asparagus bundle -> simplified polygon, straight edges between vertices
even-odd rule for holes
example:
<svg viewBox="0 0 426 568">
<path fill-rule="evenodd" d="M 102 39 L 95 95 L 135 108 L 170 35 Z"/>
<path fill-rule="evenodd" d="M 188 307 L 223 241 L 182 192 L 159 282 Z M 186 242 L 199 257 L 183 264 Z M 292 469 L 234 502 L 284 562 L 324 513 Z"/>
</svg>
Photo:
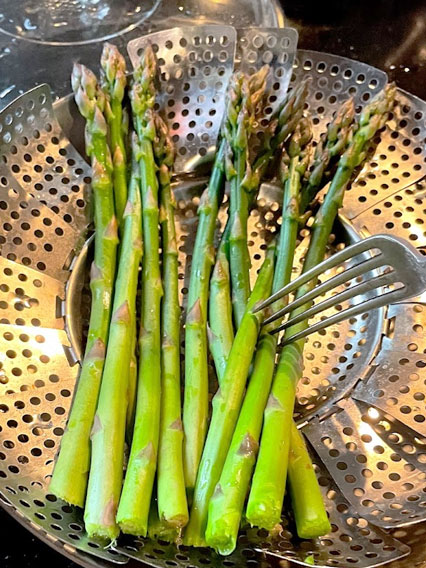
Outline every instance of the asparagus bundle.
<svg viewBox="0 0 426 568">
<path fill-rule="evenodd" d="M 111 151 L 114 168 L 113 171 L 113 179 L 115 207 L 118 224 L 120 225 L 123 216 L 127 198 L 127 178 L 126 151 L 124 141 L 124 137 L 126 126 L 126 115 L 123 119 L 123 108 L 122 106 L 127 82 L 126 77 L 126 66 L 124 58 L 120 53 L 117 47 L 105 42 L 101 57 L 101 66 L 103 71 L 102 82 L 104 91 L 106 95 L 105 114 L 109 127 Z"/>
<path fill-rule="evenodd" d="M 104 369 L 96 412 L 91 436 L 92 448 L 92 455 L 84 519 L 89 536 L 100 536 L 113 540 L 118 537 L 119 529 L 115 519 L 122 484 L 127 402 L 128 374 L 122 369 L 129 369 L 133 344 L 133 322 L 135 318 L 135 307 L 139 266 L 142 254 L 141 209 L 137 162 L 133 167 L 129 197 L 123 216 L 123 237 L 114 294 L 114 302 Z M 134 152 L 137 152 L 137 142 L 134 140 Z"/>
<path fill-rule="evenodd" d="M 186 485 L 189 498 L 195 485 L 198 467 L 202 452 L 207 428 L 208 406 L 207 328 L 207 308 L 210 273 L 214 258 L 213 240 L 219 206 L 222 202 L 225 178 L 223 169 L 224 149 L 225 145 L 223 140 L 217 152 L 208 186 L 202 195 L 198 211 L 199 219 L 192 259 L 190 279 L 188 293 L 187 313 L 185 325 L 185 382 L 183 415 L 184 441 L 184 468 Z"/>
<path fill-rule="evenodd" d="M 207 544 L 222 554 L 230 554 L 235 548 L 245 499 L 248 489 L 255 461 L 263 418 L 262 414 L 266 404 L 272 380 L 275 362 L 276 338 L 263 330 L 260 338 L 247 391 L 221 475 L 215 491 L 210 501 L 206 537 Z M 308 144 L 311 138 L 311 127 L 308 119 L 301 119 L 296 127 L 282 158 L 288 162 L 283 203 L 283 217 L 272 289 L 274 293 L 290 280 L 299 222 L 299 192 L 302 178 L 309 162 L 309 149 Z"/>
<path fill-rule="evenodd" d="M 247 507 L 247 518 L 251 524 L 268 529 L 273 528 L 280 520 L 286 479 L 289 447 L 296 387 L 303 370 L 303 355 L 304 339 L 285 346 L 282 351 L 273 383 L 270 397 L 269 412 L 265 412 L 264 423 L 259 453 Z M 338 168 L 323 202 L 315 218 L 309 247 L 303 268 L 304 272 L 313 267 L 323 259 L 336 215 L 343 202 L 344 191 L 355 169 L 365 158 L 368 143 L 375 134 L 384 124 L 387 118 L 387 114 L 393 103 L 395 88 L 389 85 L 377 98 L 364 108 L 359 121 L 359 127 L 345 152 L 339 161 Z M 311 281 L 297 291 L 298 298 L 314 287 L 317 282 Z M 307 326 L 308 322 L 304 321 L 289 328 L 287 333 L 291 335 Z M 308 306 L 304 305 L 294 312 L 291 317 L 304 312 Z"/>
<path fill-rule="evenodd" d="M 95 75 L 83 65 L 75 64 L 71 79 L 76 103 L 82 115 L 86 120 L 85 134 L 87 154 L 90 158 L 92 167 L 92 185 L 94 200 L 95 248 L 94 259 L 91 270 L 91 281 L 92 303 L 87 342 L 81 371 L 66 431 L 63 437 L 59 454 L 50 485 L 50 491 L 67 502 L 82 507 L 85 499 L 90 460 L 90 434 L 94 418 L 104 363 L 110 318 L 112 291 L 116 265 L 117 225 L 114 210 L 112 178 L 112 163 L 107 141 L 107 126 L 103 113 L 105 98 L 98 86 Z"/>
<path fill-rule="evenodd" d="M 254 348 L 263 316 L 259 313 L 253 313 L 254 306 L 269 295 L 272 283 L 275 246 L 270 246 L 248 303 L 247 308 L 234 341 L 224 375 L 219 389 L 213 399 L 213 409 L 211 421 L 197 477 L 189 523 L 185 532 L 184 541 L 187 545 L 201 546 L 205 544 L 204 538 L 207 521 L 208 504 L 220 475 L 232 437 L 240 408 Z"/>
<path fill-rule="evenodd" d="M 170 172 L 174 159 L 174 150 L 165 124 L 157 114 L 155 118 L 156 136 L 154 143 L 154 151 L 159 170 L 160 192 L 160 220 L 162 229 L 163 276 L 164 295 L 162 309 L 162 395 L 157 487 L 159 519 L 171 527 L 179 529 L 186 525 L 188 518 L 188 510 L 186 498 L 183 465 L 183 432 L 181 416 L 180 377 L 180 311 L 178 295 L 178 256 L 174 215 L 175 207 L 170 185 Z"/>
<path fill-rule="evenodd" d="M 159 234 L 158 183 L 153 148 L 155 133 L 154 113 L 153 109 L 155 98 L 154 80 L 156 73 L 155 57 L 151 47 L 147 46 L 142 56 L 140 65 L 135 69 L 133 83 L 130 95 L 135 125 L 139 140 L 139 162 L 142 198 L 142 223 L 144 247 L 142 281 L 142 307 L 139 350 L 140 354 L 139 375 L 134 430 L 129 461 L 117 514 L 117 521 L 123 532 L 146 536 L 149 510 L 156 467 L 160 424 L 161 369 L 160 308 L 162 293 L 159 255 Z"/>
</svg>

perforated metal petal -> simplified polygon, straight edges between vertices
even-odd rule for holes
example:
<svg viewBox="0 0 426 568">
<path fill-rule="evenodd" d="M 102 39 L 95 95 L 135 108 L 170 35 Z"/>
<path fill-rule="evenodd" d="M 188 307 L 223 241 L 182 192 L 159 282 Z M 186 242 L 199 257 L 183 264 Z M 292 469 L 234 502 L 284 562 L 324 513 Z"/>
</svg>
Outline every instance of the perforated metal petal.
<svg viewBox="0 0 426 568">
<path fill-rule="evenodd" d="M 55 384 L 59 382 L 59 377 L 63 380 L 75 380 L 78 372 L 78 365 L 70 366 L 74 363 L 67 335 L 64 331 L 33 326 L 30 327 L 0 324 L 0 360 L 1 366 L 0 395 L 40 388 L 49 383 Z"/>
<path fill-rule="evenodd" d="M 79 233 L 84 233 L 89 221 L 89 213 L 87 205 L 90 182 L 90 168 L 64 135 L 54 115 L 49 85 L 41 85 L 24 94 L 4 109 L 0 116 L 0 155 L 5 168 L 0 175 L 15 178 L 27 192 L 43 202 Z"/>
<path fill-rule="evenodd" d="M 0 164 L 0 207 L 2 211 L 0 226 L 0 239 L 1 255 L 11 260 L 32 268 L 61 281 L 66 281 L 69 277 L 68 267 L 74 254 L 81 246 L 83 241 L 81 234 L 52 210 L 23 189 L 12 176 L 3 176 L 5 166 Z"/>
<path fill-rule="evenodd" d="M 426 366 L 425 354 L 426 342 L 424 337 L 425 307 L 418 304 L 402 304 L 389 307 L 389 328 L 387 336 L 383 338 L 382 349 L 374 361 L 376 366 L 368 381 L 360 383 L 353 394 L 354 398 L 371 404 L 392 416 L 422 436 L 426 437 L 426 415 L 424 370 Z"/>
<path fill-rule="evenodd" d="M 425 194 L 426 186 L 425 181 L 422 180 L 410 186 L 393 194 L 361 213 L 353 220 L 353 224 L 361 234 L 368 235 L 377 232 L 395 235 L 407 239 L 416 247 L 422 247 L 426 246 L 426 205 Z"/>
<path fill-rule="evenodd" d="M 417 523 L 426 520 L 426 503 L 424 491 L 426 484 L 426 473 L 420 470 L 405 456 L 395 453 L 377 433 L 359 407 L 352 400 L 346 399 L 336 405 L 342 410 L 327 418 L 321 424 L 316 418 L 305 428 L 306 435 L 317 451 L 321 459 L 345 497 L 362 517 L 379 527 L 392 528 Z"/>
<path fill-rule="evenodd" d="M 384 131 L 378 134 L 375 141 L 377 144 L 371 157 L 366 163 L 355 181 L 345 195 L 344 201 L 345 213 L 349 219 L 353 219 L 368 209 L 373 207 L 398 192 L 422 179 L 426 173 L 426 159 L 424 150 L 426 141 L 426 103 L 416 97 L 398 89 L 392 119 L 388 121 Z"/>
<path fill-rule="evenodd" d="M 27 326 L 35 325 L 59 329 L 64 329 L 64 320 L 60 313 L 60 302 L 65 296 L 65 291 L 63 283 L 40 272 L 9 260 L 0 256 L 0 273 L 1 277 L 0 292 L 0 324 L 13 324 Z"/>
<path fill-rule="evenodd" d="M 151 45 L 156 54 L 160 72 L 160 91 L 158 103 L 168 124 L 177 153 L 175 168 L 176 172 L 191 171 L 209 151 L 214 149 L 219 131 L 224 108 L 226 87 L 233 68 L 236 36 L 235 29 L 230 26 L 204 25 L 195 27 L 180 27 L 154 33 L 129 42 L 128 47 L 129 56 L 134 67 L 139 63 L 141 53 L 147 44 Z"/>
<path fill-rule="evenodd" d="M 292 84 L 296 83 L 305 78 L 310 78 L 310 85 L 307 106 L 313 117 L 314 129 L 314 137 L 318 138 L 324 130 L 332 115 L 347 98 L 352 96 L 357 106 L 364 104 L 381 91 L 388 81 L 386 73 L 369 65 L 342 57 L 315 51 L 298 49 L 294 65 Z"/>
<path fill-rule="evenodd" d="M 262 28 L 250 27 L 237 30 L 238 37 L 236 57 L 236 68 L 249 74 L 253 73 L 266 64 L 270 66 L 271 70 L 267 78 L 266 91 L 270 93 L 265 112 L 266 116 L 272 114 L 286 95 L 292 72 L 292 68 L 296 52 L 298 37 L 297 30 L 290 28 Z"/>
</svg>

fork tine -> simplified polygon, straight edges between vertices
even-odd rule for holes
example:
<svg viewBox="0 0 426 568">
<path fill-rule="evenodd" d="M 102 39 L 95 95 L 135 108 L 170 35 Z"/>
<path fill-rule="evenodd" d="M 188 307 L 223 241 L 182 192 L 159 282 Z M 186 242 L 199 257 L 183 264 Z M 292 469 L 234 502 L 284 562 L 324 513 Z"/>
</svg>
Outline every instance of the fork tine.
<svg viewBox="0 0 426 568">
<path fill-rule="evenodd" d="M 395 282 L 395 277 L 396 273 L 394 271 L 378 277 L 371 278 L 365 282 L 360 283 L 329 298 L 313 306 L 307 310 L 289 319 L 278 328 L 271 331 L 271 333 L 275 333 L 279 330 L 284 330 L 329 308 L 341 302 L 349 300 L 359 295 L 377 288 L 391 284 Z"/>
<path fill-rule="evenodd" d="M 318 296 L 358 276 L 383 265 L 385 262 L 383 255 L 379 254 L 374 257 L 361 262 L 324 282 L 305 294 L 296 299 L 286 306 L 274 313 L 264 320 L 263 325 L 266 325 L 278 319 L 302 305 L 313 300 Z"/>
<path fill-rule="evenodd" d="M 291 293 L 304 284 L 328 270 L 336 266 L 353 257 L 365 252 L 370 249 L 379 248 L 377 245 L 380 241 L 374 236 L 355 243 L 349 247 L 338 252 L 316 266 L 305 272 L 262 302 L 252 311 L 257 312 L 267 307 L 282 297 Z M 375 256 L 380 256 L 380 254 Z"/>
<path fill-rule="evenodd" d="M 281 345 L 284 346 L 290 343 L 306 337 L 311 334 L 321 330 L 331 325 L 339 323 L 344 320 L 367 312 L 371 310 L 380 308 L 390 303 L 395 302 L 405 296 L 405 289 L 402 287 L 371 299 L 364 303 L 354 306 L 327 318 L 313 325 L 302 331 L 284 339 Z"/>
</svg>

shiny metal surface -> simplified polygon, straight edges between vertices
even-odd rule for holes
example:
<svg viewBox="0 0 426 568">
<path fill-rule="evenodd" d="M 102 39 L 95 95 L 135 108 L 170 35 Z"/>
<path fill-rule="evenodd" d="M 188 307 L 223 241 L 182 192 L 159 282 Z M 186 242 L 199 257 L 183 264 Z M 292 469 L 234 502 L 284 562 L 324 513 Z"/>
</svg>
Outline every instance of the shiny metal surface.
<svg viewBox="0 0 426 568">
<path fill-rule="evenodd" d="M 80 288 L 86 249 L 78 259 L 87 222 L 78 229 L 69 226 L 56 201 L 40 203 L 30 182 L 24 187 L 23 174 L 7 167 L 7 207 L 2 214 L 2 224 L 12 223 L 6 212 L 11 211 L 9 187 L 17 192 L 19 199 L 34 200 L 45 218 L 50 217 L 55 227 L 61 220 L 71 231 L 47 270 L 37 266 L 38 254 L 50 254 L 41 250 L 25 252 L 31 262 L 30 268 L 40 271 L 45 291 L 46 318 L 52 322 L 59 313 L 55 329 L 40 319 L 40 325 L 32 328 L 30 306 L 23 326 L 18 322 L 12 296 L 5 297 L 0 317 L 12 322 L 0 325 L 4 375 L 9 380 L 4 384 L 0 375 L 0 491 L 14 515 L 46 538 L 64 543 L 67 551 L 84 565 L 88 553 L 98 559 L 101 566 L 136 557 L 153 566 L 211 566 L 266 567 L 293 563 L 328 566 L 375 566 L 404 557 L 410 550 L 374 526 L 376 518 L 357 496 L 348 492 L 347 482 L 343 483 L 327 460 L 334 477 L 333 482 L 315 454 L 324 444 L 316 444 L 314 454 L 321 485 L 327 495 L 327 503 L 333 522 L 333 532 L 317 542 L 303 542 L 291 535 L 292 525 L 285 526 L 280 534 L 269 535 L 252 530 L 242 531 L 239 547 L 233 556 L 223 558 L 205 549 L 178 549 L 161 541 L 119 540 L 119 553 L 85 537 L 81 512 L 49 496 L 47 487 L 65 424 L 79 367 L 77 361 L 78 345 L 82 336 Z M 336 404 L 360 408 L 355 416 L 354 433 L 349 438 L 336 429 L 336 444 L 342 444 L 346 458 L 361 435 L 363 403 L 351 400 L 355 384 L 373 377 L 374 365 L 378 366 L 388 343 L 396 338 L 405 354 L 410 331 L 399 334 L 399 320 L 406 317 L 391 306 L 387 316 L 383 309 L 321 331 L 307 340 L 304 375 L 299 385 L 296 418 L 304 425 L 319 415 L 318 434 L 326 435 L 329 421 L 339 421 Z M 185 302 L 192 246 L 197 224 L 196 211 L 203 185 L 200 177 L 175 186 L 179 230 L 180 292 L 183 306 Z M 375 436 L 379 432 L 384 456 L 399 455 L 398 466 L 407 465 L 406 476 L 422 471 L 423 440 L 408 426 L 387 415 L 369 427 Z M 278 230 L 280 219 L 280 190 L 265 183 L 249 221 L 250 248 L 253 260 L 252 279 L 260 265 L 266 243 Z M 333 111 L 334 63 L 344 72 L 348 60 L 330 62 L 327 56 L 310 51 L 311 68 L 302 71 L 313 76 L 313 80 L 327 79 L 326 87 L 315 87 L 313 96 L 321 90 L 325 103 L 310 104 L 315 123 L 325 125 Z M 82 123 L 73 119 L 72 103 L 67 99 L 58 115 L 66 134 L 63 143 L 68 145 L 68 138 L 81 151 L 83 134 Z M 344 214 L 348 217 L 360 216 L 369 210 L 370 203 L 359 200 L 374 181 L 368 178 L 367 185 L 354 184 Z M 329 251 L 338 250 L 360 237 L 354 227 L 343 220 L 336 228 Z M 381 492 L 380 515 L 392 517 L 392 526 L 406 524 L 406 515 L 397 507 L 398 495 L 388 501 Z M 404 139 L 406 127 L 398 123 L 382 134 L 380 144 L 390 146 L 395 132 Z M 363 90 L 372 93 L 377 86 L 357 82 L 357 75 L 345 79 L 346 92 L 353 86 L 362 97 Z M 72 270 L 74 281 L 67 285 L 67 299 L 58 313 L 50 304 L 56 296 L 63 299 L 63 287 Z M 23 254 L 7 261 L 14 275 L 28 269 Z M 15 223 L 13 230 L 3 228 L 4 234 L 13 233 L 8 239 L 21 238 L 23 247 L 30 241 L 22 227 Z M 426 362 L 420 337 L 414 352 L 421 364 L 418 368 L 419 382 L 426 380 L 422 365 Z M 398 528 L 394 536 L 421 542 L 422 525 L 417 525 L 409 535 Z M 306 250 L 309 230 L 302 230 L 297 252 L 298 266 Z M 25 295 L 10 286 L 11 292 L 29 303 L 32 298 L 41 300 L 32 289 L 21 286 Z M 420 180 L 419 157 L 413 150 L 408 160 L 414 159 L 410 183 Z M 415 522 L 424 514 L 420 499 L 409 503 Z M 366 218 L 362 231 L 377 233 L 377 217 Z M 406 115 L 414 121 L 423 106 L 415 100 Z M 410 208 L 409 199 L 420 200 L 417 207 L 423 207 L 423 195 L 407 193 L 403 205 Z M 226 201 L 218 219 L 218 238 L 226 217 Z M 43 175 L 54 175 L 55 162 L 43 164 Z M 389 196 L 404 190 L 390 180 Z M 415 561 L 426 566 L 426 558 L 416 551 Z M 408 135 L 411 148 L 417 148 L 416 134 Z M 37 166 L 41 155 L 35 147 L 32 163 Z M 7 139 L 2 154 L 9 158 L 10 143 Z M 401 481 L 386 479 L 386 483 L 400 488 Z M 414 325 L 426 325 L 422 312 Z M 377 469 L 375 477 L 386 476 L 385 470 Z M 399 92 L 397 100 L 404 101 L 406 94 Z M 55 142 L 47 140 L 48 153 Z M 55 280 L 43 281 L 45 273 Z M 398 560 L 398 566 L 412 566 L 403 562 Z M 33 232 L 40 229 L 32 223 Z M 412 488 L 412 496 L 420 495 Z M 302 74 L 299 66 L 294 72 Z M 137 562 L 129 560 L 133 568 Z M 299 61 L 306 56 L 302 51 Z M 3 247 L 0 254 L 6 258 Z"/>
<path fill-rule="evenodd" d="M 322 422 L 315 418 L 304 430 L 310 442 L 314 446 L 326 468 L 345 497 L 366 521 L 383 528 L 393 528 L 417 523 L 426 520 L 426 510 L 423 490 L 425 486 L 426 472 L 415 466 L 410 459 L 395 453 L 389 445 L 383 442 L 380 436 L 368 422 L 368 411 L 365 415 L 353 400 L 348 399 L 338 402 L 336 412 Z M 376 415 L 373 409 L 370 413 Z"/>
</svg>

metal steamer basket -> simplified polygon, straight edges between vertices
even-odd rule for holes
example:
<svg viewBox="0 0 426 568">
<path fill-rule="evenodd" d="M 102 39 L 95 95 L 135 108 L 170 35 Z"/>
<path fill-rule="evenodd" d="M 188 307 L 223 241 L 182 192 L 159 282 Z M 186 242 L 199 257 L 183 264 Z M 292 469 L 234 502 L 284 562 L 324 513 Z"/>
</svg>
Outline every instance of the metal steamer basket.
<svg viewBox="0 0 426 568">
<path fill-rule="evenodd" d="M 111 547 L 86 536 L 81 511 L 56 499 L 49 491 L 49 482 L 76 384 L 89 303 L 85 282 L 90 254 L 90 169 L 83 157 L 83 123 L 70 96 L 53 104 L 47 84 L 24 94 L 0 114 L 0 210 L 0 275 L 0 494 L 3 506 L 32 532 L 83 566 L 138 565 L 138 561 L 157 567 L 250 567 L 302 565 L 375 567 L 391 561 L 395 567 L 426 566 L 426 553 L 422 551 L 426 530 L 426 375 L 426 310 L 421 298 L 368 313 L 308 337 L 305 354 L 305 371 L 298 389 L 296 417 L 308 439 L 332 525 L 332 533 L 315 541 L 301 541 L 296 537 L 290 517 L 274 535 L 242 526 L 237 550 L 230 557 L 221 557 L 210 550 L 171 545 L 163 541 L 122 537 Z M 181 295 L 184 308 L 197 219 L 196 210 L 205 179 L 206 163 L 213 150 L 220 125 L 226 85 L 234 65 L 250 71 L 266 63 L 271 64 L 269 115 L 290 83 L 311 77 L 308 105 L 317 138 L 340 103 L 351 94 L 359 107 L 383 88 L 387 80 L 385 73 L 361 63 L 321 53 L 296 50 L 297 36 L 293 29 L 235 29 L 231 27 L 208 25 L 194 28 L 176 28 L 132 41 L 128 47 L 133 63 L 147 41 L 155 48 L 161 73 L 160 111 L 168 122 L 177 148 L 175 191 L 177 202 Z M 329 252 L 368 234 L 391 233 L 405 238 L 421 249 L 426 246 L 425 207 L 425 165 L 426 104 L 408 93 L 398 91 L 396 108 L 385 130 L 378 136 L 367 163 L 348 192 Z M 280 189 L 266 182 L 248 221 L 253 278 L 260 264 L 266 244 L 280 225 Z M 306 251 L 309 229 L 302 230 L 297 251 L 298 264 Z M 218 218 L 218 238 L 226 216 L 226 202 Z"/>
</svg>

